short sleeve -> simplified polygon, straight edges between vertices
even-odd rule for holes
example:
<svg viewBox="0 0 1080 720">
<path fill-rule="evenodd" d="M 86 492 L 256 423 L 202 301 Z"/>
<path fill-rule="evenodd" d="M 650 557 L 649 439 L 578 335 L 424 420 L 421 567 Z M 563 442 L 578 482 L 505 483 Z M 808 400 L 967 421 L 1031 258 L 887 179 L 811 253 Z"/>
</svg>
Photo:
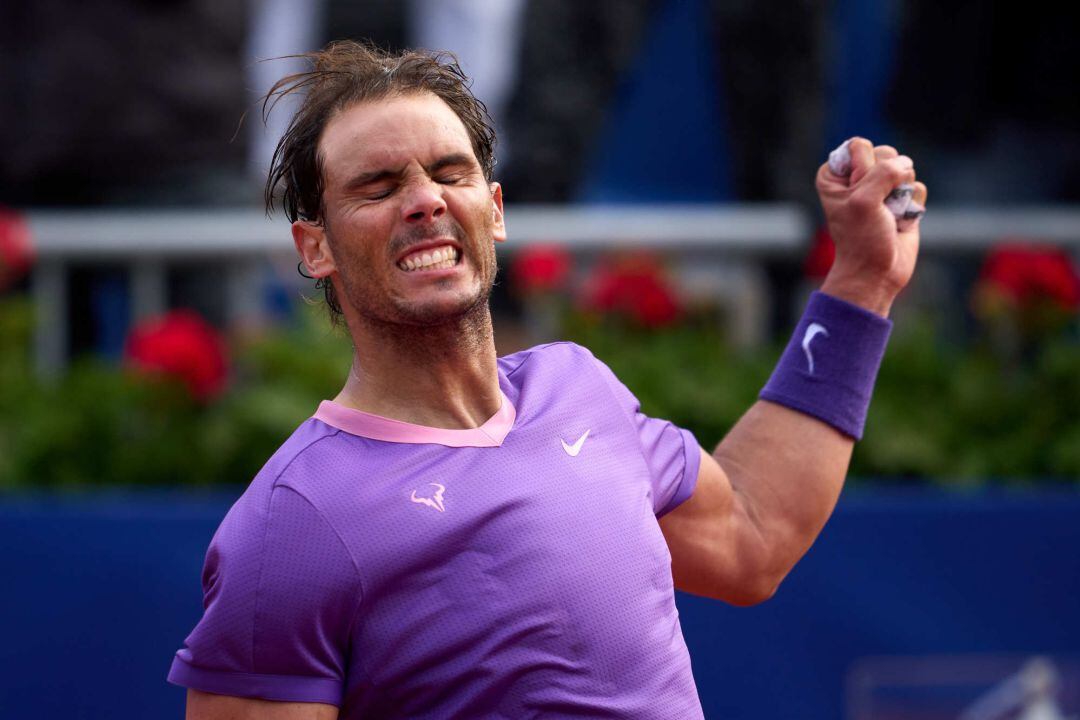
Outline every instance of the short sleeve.
<svg viewBox="0 0 1080 720">
<path fill-rule="evenodd" d="M 636 431 L 642 454 L 649 469 L 653 488 L 653 509 L 658 518 L 674 509 L 691 496 L 696 485 L 700 462 L 700 451 L 698 443 L 690 431 L 679 427 L 668 421 L 650 417 L 641 412 L 639 401 L 603 362 L 588 353 L 589 358 L 614 396 L 616 401 Z"/>
<path fill-rule="evenodd" d="M 317 702 L 341 706 L 351 623 L 361 598 L 358 573 L 340 539 L 323 517 L 303 496 L 284 485 L 271 488 L 268 501 L 246 495 L 228 513 L 210 544 L 203 571 L 204 615 L 175 657 L 167 679 L 174 684 L 213 693 L 280 701 Z"/>
</svg>

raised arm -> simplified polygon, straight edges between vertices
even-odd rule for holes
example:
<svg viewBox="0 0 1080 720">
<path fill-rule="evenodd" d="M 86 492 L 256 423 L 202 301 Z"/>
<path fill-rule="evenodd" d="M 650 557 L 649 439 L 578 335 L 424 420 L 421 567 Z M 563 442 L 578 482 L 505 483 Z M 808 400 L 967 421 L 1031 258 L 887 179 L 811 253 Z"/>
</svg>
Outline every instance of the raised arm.
<svg viewBox="0 0 1080 720">
<path fill-rule="evenodd" d="M 866 369 L 871 383 L 877 365 L 859 355 L 877 341 L 895 296 L 911 280 L 919 245 L 918 220 L 899 220 L 883 203 L 895 187 L 903 183 L 914 183 L 914 202 L 925 206 L 927 187 L 916 182 L 912 160 L 888 146 L 876 146 L 858 137 L 850 142 L 851 172 L 849 178 L 833 174 L 826 163 L 818 171 L 816 185 L 836 247 L 836 260 L 820 291 L 855 307 L 831 303 L 844 327 L 827 337 L 827 323 L 802 323 L 773 379 L 787 372 L 800 374 L 782 391 L 756 402 L 710 454 L 703 450 L 697 486 L 691 498 L 659 520 L 672 556 L 673 576 L 678 589 L 746 606 L 767 599 L 820 533 L 837 502 L 861 423 L 828 406 L 829 376 L 814 378 L 813 355 L 818 352 L 819 377 L 830 353 L 837 354 L 842 386 Z M 849 388 L 837 388 L 836 405 L 846 410 L 852 397 L 841 397 Z M 800 382 L 810 395 L 799 397 Z"/>
</svg>

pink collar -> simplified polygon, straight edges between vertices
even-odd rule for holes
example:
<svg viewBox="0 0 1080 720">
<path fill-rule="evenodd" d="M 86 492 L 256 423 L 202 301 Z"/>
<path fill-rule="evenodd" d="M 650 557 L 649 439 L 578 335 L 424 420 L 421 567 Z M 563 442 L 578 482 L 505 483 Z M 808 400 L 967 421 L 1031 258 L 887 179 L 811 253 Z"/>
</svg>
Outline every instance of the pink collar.
<svg viewBox="0 0 1080 720">
<path fill-rule="evenodd" d="M 450 447 L 499 447 L 514 424 L 517 412 L 510 400 L 500 391 L 502 401 L 499 410 L 480 427 L 467 429 L 446 429 L 423 426 L 392 419 L 350 408 L 330 400 L 323 400 L 313 418 L 351 434 L 376 440 L 400 443 L 425 444 L 438 444 Z"/>
</svg>

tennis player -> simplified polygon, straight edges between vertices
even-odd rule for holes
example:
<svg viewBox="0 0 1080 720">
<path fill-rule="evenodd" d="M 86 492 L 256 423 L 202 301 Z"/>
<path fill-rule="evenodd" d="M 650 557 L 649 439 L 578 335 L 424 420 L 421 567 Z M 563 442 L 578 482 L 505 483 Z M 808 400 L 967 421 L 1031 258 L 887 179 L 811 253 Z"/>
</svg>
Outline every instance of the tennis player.
<svg viewBox="0 0 1080 720">
<path fill-rule="evenodd" d="M 346 324 L 355 346 L 355 360 L 338 396 L 322 403 L 269 460 L 225 518 L 209 546 L 202 579 L 205 613 L 174 658 L 168 680 L 188 688 L 187 717 L 196 720 L 375 718 L 623 718 L 673 720 L 703 717 L 674 601 L 675 588 L 745 606 L 767 600 L 818 535 L 837 501 L 890 329 L 889 306 L 913 273 L 919 238 L 917 221 L 902 232 L 883 202 L 896 185 L 914 182 L 917 203 L 927 200 L 909 158 L 860 138 L 850 141 L 850 175 L 838 176 L 823 165 L 815 181 L 837 247 L 835 265 L 806 311 L 762 396 L 710 453 L 688 431 L 642 414 L 634 395 L 585 348 L 562 341 L 497 358 L 488 301 L 496 271 L 496 244 L 508 238 L 501 186 L 492 181 L 494 136 L 488 118 L 452 59 L 413 52 L 392 54 L 344 41 L 312 55 L 313 71 L 282 79 L 274 93 L 303 93 L 304 100 L 276 151 L 267 196 L 280 189 L 302 265 L 322 283 L 330 310 Z"/>
</svg>

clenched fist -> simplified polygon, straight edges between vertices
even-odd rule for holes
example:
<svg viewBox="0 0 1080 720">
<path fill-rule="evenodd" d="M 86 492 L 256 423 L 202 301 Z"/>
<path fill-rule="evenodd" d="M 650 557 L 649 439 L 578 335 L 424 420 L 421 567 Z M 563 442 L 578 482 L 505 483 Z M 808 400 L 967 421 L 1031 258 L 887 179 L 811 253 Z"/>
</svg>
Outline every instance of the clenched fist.
<svg viewBox="0 0 1080 720">
<path fill-rule="evenodd" d="M 886 316 L 897 294 L 909 281 L 914 271 L 919 243 L 919 212 L 926 205 L 927 187 L 917 180 L 913 160 L 890 146 L 874 146 L 865 138 L 854 138 L 847 142 L 850 158 L 849 167 L 835 169 L 850 170 L 848 175 L 835 173 L 826 162 L 817 173 L 816 186 L 830 232 L 836 246 L 835 261 L 821 288 L 826 293 Z M 896 215 L 885 202 L 897 187 L 906 184 L 912 187 L 910 203 Z M 895 209 L 896 201 L 889 201 Z"/>
</svg>

